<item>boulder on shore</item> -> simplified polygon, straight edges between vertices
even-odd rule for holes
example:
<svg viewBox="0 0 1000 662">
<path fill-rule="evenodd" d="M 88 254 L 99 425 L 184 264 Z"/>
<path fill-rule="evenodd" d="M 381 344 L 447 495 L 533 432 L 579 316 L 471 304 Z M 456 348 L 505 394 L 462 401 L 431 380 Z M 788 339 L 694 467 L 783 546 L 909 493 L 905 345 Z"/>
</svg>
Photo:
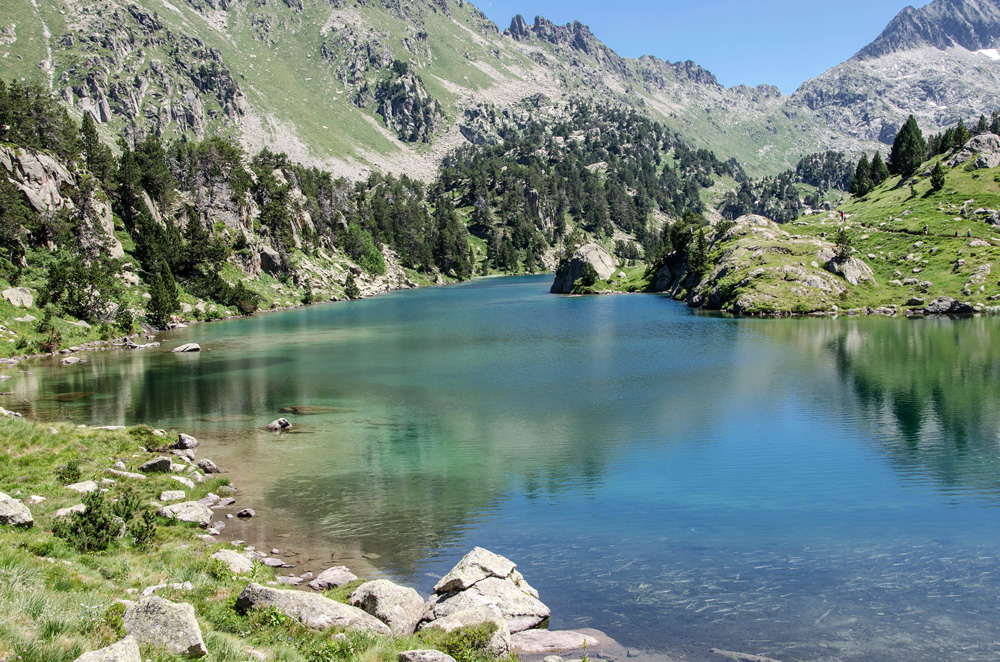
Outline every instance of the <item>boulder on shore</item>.
<svg viewBox="0 0 1000 662">
<path fill-rule="evenodd" d="M 963 303 L 949 297 L 939 297 L 928 303 L 924 309 L 924 315 L 930 315 L 953 314 L 971 314 L 976 312 L 974 307 L 967 303 Z"/>
<path fill-rule="evenodd" d="M 352 605 L 377 618 L 389 626 L 395 636 L 407 636 L 413 633 L 424 611 L 424 601 L 414 589 L 397 585 L 385 578 L 364 583 L 352 592 L 348 601 Z"/>
<path fill-rule="evenodd" d="M 183 433 L 179 433 L 177 440 L 172 447 L 173 449 L 182 450 L 193 449 L 199 446 L 199 441 L 192 436 Z"/>
<path fill-rule="evenodd" d="M 495 605 L 482 604 L 477 606 L 457 611 L 447 616 L 439 618 L 431 622 L 421 624 L 420 629 L 440 629 L 446 632 L 451 632 L 458 629 L 489 623 L 496 626 L 494 633 L 487 645 L 487 650 L 495 657 L 507 656 L 511 649 L 511 634 L 504 616 Z"/>
<path fill-rule="evenodd" d="M 419 650 L 413 650 L 403 651 L 399 653 L 397 658 L 398 662 L 456 662 L 454 658 L 447 654 L 437 650 L 430 649 L 428 650 L 423 649 Z"/>
<path fill-rule="evenodd" d="M 168 457 L 162 456 L 144 463 L 139 467 L 139 471 L 145 473 L 165 473 L 170 471 L 172 462 Z"/>
<path fill-rule="evenodd" d="M 599 643 L 597 639 L 588 635 L 572 631 L 561 631 L 539 630 L 535 629 L 516 633 L 511 638 L 513 650 L 525 655 L 535 655 L 557 653 L 564 651 L 591 648 L 595 648 Z"/>
<path fill-rule="evenodd" d="M 4 493 L 0 492 L 0 525 L 7 525 L 28 528 L 33 527 L 33 518 L 28 507 L 18 500 Z"/>
<path fill-rule="evenodd" d="M 391 636 L 391 630 L 386 624 L 360 609 L 338 602 L 317 594 L 294 590 L 281 590 L 250 583 L 238 597 L 236 603 L 237 612 L 245 613 L 251 610 L 274 608 L 287 616 L 298 620 L 308 627 L 317 630 L 324 630 L 331 627 L 336 627 L 348 630 L 365 630 L 378 635 Z"/>
<path fill-rule="evenodd" d="M 158 515 L 171 519 L 175 519 L 182 522 L 187 522 L 196 523 L 205 528 L 211 521 L 214 513 L 207 507 L 195 501 L 188 501 L 180 503 L 169 505 L 158 510 Z"/>
<path fill-rule="evenodd" d="M 359 578 L 344 566 L 336 566 L 323 571 L 313 580 L 308 583 L 309 587 L 315 590 L 320 590 L 338 587 L 357 580 Z"/>
<path fill-rule="evenodd" d="M 176 603 L 154 596 L 141 598 L 138 602 L 128 603 L 123 618 L 124 630 L 141 643 L 164 648 L 172 655 L 194 658 L 204 657 L 207 653 L 193 606 L 188 603 Z"/>
<path fill-rule="evenodd" d="M 231 572 L 235 574 L 244 574 L 253 572 L 253 560 L 245 554 L 233 550 L 223 549 L 212 554 L 210 558 L 218 560 L 226 564 Z"/>
<path fill-rule="evenodd" d="M 430 599 L 422 620 L 428 624 L 461 612 L 487 605 L 496 607 L 511 633 L 538 627 L 550 617 L 550 609 L 540 601 L 537 591 L 528 584 L 509 559 L 477 547 L 471 551 L 436 585 L 434 594 Z"/>
<path fill-rule="evenodd" d="M 585 244 L 576 250 L 570 259 L 560 265 L 550 292 L 558 294 L 568 294 L 573 291 L 575 282 L 583 275 L 586 264 L 590 264 L 594 269 L 601 280 L 605 280 L 611 277 L 616 271 L 614 260 L 604 248 L 596 244 Z"/>
</svg>

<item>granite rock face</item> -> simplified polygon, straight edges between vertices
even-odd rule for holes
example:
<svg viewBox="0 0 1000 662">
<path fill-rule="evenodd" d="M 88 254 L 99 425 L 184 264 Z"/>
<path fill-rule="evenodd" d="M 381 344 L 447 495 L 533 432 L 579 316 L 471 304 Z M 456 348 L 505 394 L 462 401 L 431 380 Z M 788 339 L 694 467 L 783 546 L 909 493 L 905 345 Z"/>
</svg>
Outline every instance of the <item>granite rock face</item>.
<svg viewBox="0 0 1000 662">
<path fill-rule="evenodd" d="M 551 293 L 566 294 L 573 292 L 575 282 L 583 275 L 585 267 L 588 264 L 594 268 L 599 279 L 604 280 L 609 278 L 615 273 L 616 269 L 614 260 L 604 248 L 596 244 L 586 244 L 577 249 L 573 254 L 570 259 L 561 264 L 556 274 L 555 280 L 550 290 Z"/>
</svg>

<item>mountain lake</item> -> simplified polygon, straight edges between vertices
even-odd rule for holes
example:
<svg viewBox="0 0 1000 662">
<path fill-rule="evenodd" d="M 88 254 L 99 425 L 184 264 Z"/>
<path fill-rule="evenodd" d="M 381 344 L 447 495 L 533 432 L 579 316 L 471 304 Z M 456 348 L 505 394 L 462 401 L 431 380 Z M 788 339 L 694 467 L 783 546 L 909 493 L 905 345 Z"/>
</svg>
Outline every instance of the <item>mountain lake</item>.
<svg viewBox="0 0 1000 662">
<path fill-rule="evenodd" d="M 230 472 L 241 507 L 252 506 L 259 516 L 249 522 L 230 520 L 228 535 L 259 545 L 286 545 L 316 569 L 346 563 L 358 572 L 390 578 L 428 595 L 435 581 L 475 545 L 510 557 L 552 610 L 551 629 L 599 628 L 642 656 L 707 661 L 713 647 L 791 660 L 994 660 L 1000 657 L 1000 330 L 997 319 L 733 319 L 698 312 L 660 295 L 565 297 L 548 294 L 552 275 L 484 280 L 194 326 L 164 334 L 162 348 L 88 353 L 80 365 L 35 364 L 5 383 L 0 405 L 40 418 L 96 425 L 139 424 L 188 432 L 203 441 L 199 452 Z M 279 435 L 261 429 L 280 415 L 293 422 L 293 432 Z M 181 342 L 200 342 L 202 353 L 170 353 Z"/>
</svg>

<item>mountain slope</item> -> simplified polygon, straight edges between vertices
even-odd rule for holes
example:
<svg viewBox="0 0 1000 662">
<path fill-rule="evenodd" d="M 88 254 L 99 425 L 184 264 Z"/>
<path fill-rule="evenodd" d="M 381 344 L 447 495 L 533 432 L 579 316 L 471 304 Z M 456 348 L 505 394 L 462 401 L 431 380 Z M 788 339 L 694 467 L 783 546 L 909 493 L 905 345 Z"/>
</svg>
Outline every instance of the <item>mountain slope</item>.
<svg viewBox="0 0 1000 662">
<path fill-rule="evenodd" d="M 518 105 L 546 98 L 554 102 L 545 106 L 554 119 L 563 118 L 570 99 L 589 98 L 637 109 L 723 157 L 737 158 L 751 175 L 772 174 L 793 166 L 805 154 L 830 149 L 856 154 L 888 144 L 906 116 L 913 112 L 928 131 L 1000 106 L 1000 55 L 992 50 L 1000 30 L 1000 10 L 989 0 L 937 0 L 921 10 L 905 9 L 874 42 L 849 61 L 808 82 L 790 98 L 771 86 L 723 88 L 711 73 L 692 62 L 669 63 L 650 56 L 623 59 L 578 21 L 561 27 L 539 16 L 531 23 L 518 15 L 503 32 L 469 2 L 450 0 L 106 0 L 12 0 L 4 6 L 6 25 L 0 26 L 0 76 L 43 80 L 77 113 L 93 112 L 109 139 L 124 131 L 134 141 L 153 129 L 170 136 L 236 135 L 251 154 L 264 146 L 341 175 L 359 178 L 372 171 L 402 173 L 428 182 L 444 156 L 462 144 L 496 141 L 504 122 L 518 114 Z"/>
<path fill-rule="evenodd" d="M 803 84 L 790 100 L 789 105 L 810 112 L 816 120 L 855 140 L 890 143 L 907 116 L 913 114 L 926 131 L 953 125 L 960 119 L 972 120 L 985 110 L 1000 108 L 1000 54 L 996 49 L 1000 35 L 1000 4 L 995 0 L 936 0 L 922 9 L 905 8 L 887 27 L 878 38 L 848 61 Z"/>
</svg>

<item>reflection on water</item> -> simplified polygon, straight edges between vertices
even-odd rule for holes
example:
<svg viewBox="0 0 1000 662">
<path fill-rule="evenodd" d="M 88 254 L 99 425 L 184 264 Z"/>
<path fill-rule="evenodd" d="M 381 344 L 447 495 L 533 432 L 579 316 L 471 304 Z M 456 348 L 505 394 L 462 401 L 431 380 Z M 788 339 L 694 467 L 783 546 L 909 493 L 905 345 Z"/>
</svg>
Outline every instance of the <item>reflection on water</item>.
<svg viewBox="0 0 1000 662">
<path fill-rule="evenodd" d="M 251 541 L 285 533 L 299 538 L 315 558 L 376 559 L 380 570 L 425 592 L 473 544 L 511 556 L 553 609 L 553 627 L 599 627 L 631 646 L 704 660 L 711 645 L 789 659 L 892 660 L 995 659 L 999 642 L 1000 540 L 997 531 L 1000 394 L 996 377 L 1000 332 L 994 320 L 735 320 L 698 315 L 661 296 L 570 298 L 549 296 L 545 279 L 524 277 L 410 292 L 344 305 L 320 306 L 176 332 L 161 351 L 93 354 L 79 367 L 32 367 L 32 376 L 14 372 L 0 405 L 45 417 L 103 424 L 143 422 L 186 430 L 202 439 L 204 453 L 228 469 L 261 518 L 230 526 Z M 292 420 L 296 434 L 276 436 L 260 429 L 279 415 Z M 211 352 L 172 356 L 170 346 L 194 340 Z"/>
</svg>

